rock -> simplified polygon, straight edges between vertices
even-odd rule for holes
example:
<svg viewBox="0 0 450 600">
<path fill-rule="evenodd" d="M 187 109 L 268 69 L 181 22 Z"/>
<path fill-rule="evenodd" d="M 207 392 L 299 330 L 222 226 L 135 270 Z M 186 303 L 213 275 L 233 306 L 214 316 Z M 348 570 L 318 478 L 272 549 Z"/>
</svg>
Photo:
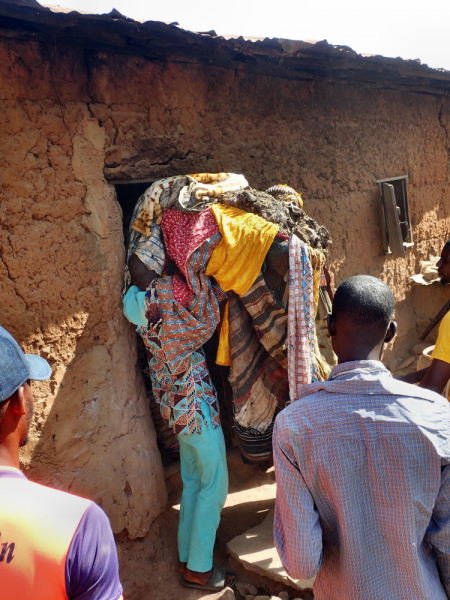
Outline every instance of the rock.
<svg viewBox="0 0 450 600">
<path fill-rule="evenodd" d="M 202 600 L 236 600 L 236 598 L 234 592 L 231 588 L 227 587 L 228 588 L 225 588 L 219 592 L 205 596 L 202 596 Z"/>
<path fill-rule="evenodd" d="M 227 549 L 230 555 L 239 562 L 248 570 L 301 591 L 311 589 L 315 578 L 308 580 L 295 580 L 289 577 L 282 566 L 280 559 L 274 545 L 273 536 L 273 524 L 274 514 L 272 509 L 265 520 L 259 525 L 236 537 L 227 544 Z"/>
<path fill-rule="evenodd" d="M 400 364 L 398 368 L 400 370 L 404 369 L 411 366 L 414 362 L 415 358 L 414 356 L 411 356 Z"/>
<path fill-rule="evenodd" d="M 288 592 L 284 591 L 281 591 L 279 594 L 279 596 L 280 600 L 289 600 L 289 596 Z"/>
<path fill-rule="evenodd" d="M 264 596 L 266 595 L 262 596 L 259 595 L 255 597 L 254 600 L 270 600 L 272 599 L 268 596 Z"/>
<path fill-rule="evenodd" d="M 248 596 L 256 596 L 258 592 L 257 588 L 252 584 L 241 581 L 237 581 L 236 585 L 235 586 L 241 596 L 245 597 Z"/>
<path fill-rule="evenodd" d="M 245 600 L 254 600 L 255 598 L 255 596 L 251 595 L 246 595 L 245 598 Z"/>
<path fill-rule="evenodd" d="M 420 342 L 422 343 L 417 343 L 412 346 L 409 350 L 409 353 L 416 356 L 421 355 L 424 350 L 429 346 L 429 342 Z"/>
<path fill-rule="evenodd" d="M 237 581 L 235 585 L 235 587 L 238 591 L 240 595 L 245 597 L 247 594 L 246 588 L 246 584 L 245 583 L 241 581 Z"/>
</svg>

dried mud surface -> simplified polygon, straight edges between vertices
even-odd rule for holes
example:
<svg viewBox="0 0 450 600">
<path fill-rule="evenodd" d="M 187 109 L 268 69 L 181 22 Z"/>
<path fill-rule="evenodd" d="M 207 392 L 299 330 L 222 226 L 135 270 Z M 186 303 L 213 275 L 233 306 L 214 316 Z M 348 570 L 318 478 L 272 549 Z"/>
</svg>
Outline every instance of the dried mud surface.
<svg viewBox="0 0 450 600">
<path fill-rule="evenodd" d="M 27 351 L 40 354 L 50 361 L 53 375 L 48 382 L 33 384 L 36 401 L 35 418 L 29 445 L 25 449 L 21 460 L 31 479 L 93 498 L 106 510 L 115 532 L 127 531 L 132 537 L 144 535 L 165 506 L 166 496 L 162 468 L 141 377 L 136 368 L 136 347 L 134 333 L 121 313 L 121 292 L 124 257 L 121 214 L 113 189 L 103 177 L 105 132 L 80 96 L 79 80 L 74 87 L 73 100 L 62 103 L 57 94 L 48 62 L 30 47 L 15 50 L 1 45 L 0 170 L 1 175 L 0 240 L 1 324 L 11 331 Z"/>
<path fill-rule="evenodd" d="M 379 277 L 391 286 L 396 299 L 399 333 L 386 354 L 386 361 L 394 370 L 402 364 L 428 322 L 449 297 L 448 287 L 412 288 L 407 277 L 419 271 L 420 261 L 438 253 L 449 232 L 449 98 L 423 94 L 258 76 L 238 70 L 87 51 L 0 39 L 0 280 L 1 322 L 27 350 L 49 358 L 53 371 L 51 381 L 33 385 L 38 406 L 30 443 L 23 453 L 23 465 L 32 479 L 91 497 L 104 507 L 120 540 L 143 536 L 153 544 L 157 557 L 164 533 L 158 518 L 166 506 L 167 492 L 141 377 L 136 367 L 135 334 L 121 313 L 121 294 L 124 259 L 121 212 L 112 183 L 118 180 L 151 179 L 184 173 L 232 171 L 245 174 L 253 188 L 262 190 L 283 182 L 302 193 L 306 213 L 328 229 L 334 241 L 327 261 L 335 286 L 349 276 L 363 272 Z M 406 259 L 382 255 L 377 179 L 409 173 L 409 193 L 415 245 L 406 251 Z M 125 580 L 153 582 L 121 554 Z"/>
</svg>

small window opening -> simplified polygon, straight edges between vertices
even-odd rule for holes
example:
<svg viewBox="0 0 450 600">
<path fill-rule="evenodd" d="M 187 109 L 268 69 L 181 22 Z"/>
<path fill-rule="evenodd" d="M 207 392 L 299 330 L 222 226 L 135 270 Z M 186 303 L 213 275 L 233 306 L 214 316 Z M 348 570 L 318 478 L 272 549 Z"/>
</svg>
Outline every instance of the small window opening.
<svg viewBox="0 0 450 600">
<path fill-rule="evenodd" d="M 394 253 L 405 258 L 405 248 L 413 246 L 413 238 L 408 196 L 408 175 L 394 177 L 377 180 L 381 202 L 382 221 L 381 228 L 383 253 L 388 254 Z"/>
</svg>

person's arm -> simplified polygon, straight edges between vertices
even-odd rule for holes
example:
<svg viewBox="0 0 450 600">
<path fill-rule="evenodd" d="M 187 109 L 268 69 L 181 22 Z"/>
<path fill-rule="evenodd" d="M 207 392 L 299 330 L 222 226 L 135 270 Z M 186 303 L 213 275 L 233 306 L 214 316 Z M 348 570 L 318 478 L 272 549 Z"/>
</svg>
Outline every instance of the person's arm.
<svg viewBox="0 0 450 600">
<path fill-rule="evenodd" d="M 108 518 L 101 508 L 92 502 L 82 518 L 72 540 L 67 556 L 65 574 L 66 592 L 68 600 L 121 600 L 123 591 L 119 576 L 119 569 L 117 553 L 115 542 Z"/>
<path fill-rule="evenodd" d="M 432 547 L 434 551 L 441 581 L 448 597 L 450 598 L 450 465 L 447 465 L 442 471 L 440 490 L 435 505 L 431 521 L 426 533 L 425 537 Z"/>
<path fill-rule="evenodd" d="M 277 420 L 274 427 L 273 438 L 275 472 L 277 485 L 277 491 L 275 509 L 274 534 L 275 545 L 286 572 L 295 579 L 309 579 L 316 575 L 322 563 L 322 532 L 319 520 L 319 515 L 315 507 L 313 499 L 298 467 L 286 432 Z"/>
<path fill-rule="evenodd" d="M 443 318 L 439 327 L 439 331 L 438 338 L 431 356 L 432 362 L 427 372 L 421 381 L 420 386 L 431 390 L 441 394 L 446 384 L 450 377 L 450 311 Z"/>
<path fill-rule="evenodd" d="M 432 360 L 432 363 L 419 385 L 422 387 L 426 388 L 441 394 L 447 382 L 450 378 L 450 363 L 436 358 Z"/>
<path fill-rule="evenodd" d="M 404 382 L 412 384 L 421 382 L 423 379 L 429 368 L 430 367 L 425 368 L 418 371 L 414 371 L 405 375 L 395 378 L 397 379 Z"/>
</svg>

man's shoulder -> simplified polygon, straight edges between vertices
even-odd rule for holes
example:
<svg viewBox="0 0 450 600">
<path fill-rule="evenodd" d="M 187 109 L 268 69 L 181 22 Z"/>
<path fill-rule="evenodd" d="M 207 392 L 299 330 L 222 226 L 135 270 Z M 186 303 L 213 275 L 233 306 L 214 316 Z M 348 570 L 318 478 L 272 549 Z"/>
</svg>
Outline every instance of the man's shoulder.
<svg viewBox="0 0 450 600">
<path fill-rule="evenodd" d="M 297 401 L 293 402 L 293 405 L 299 405 L 312 402 L 323 401 L 323 397 L 329 394 L 338 394 L 342 397 L 349 397 L 366 395 L 370 396 L 385 395 L 396 397 L 407 397 L 429 401 L 448 406 L 448 403 L 444 397 L 437 393 L 427 389 L 393 378 L 389 372 L 385 371 L 369 379 L 363 380 L 356 379 L 342 380 L 329 380 L 305 385 L 301 390 Z"/>
<path fill-rule="evenodd" d="M 351 380 L 341 380 L 318 382 L 306 385 L 301 389 L 298 399 L 287 406 L 277 417 L 278 428 L 288 428 L 293 425 L 297 427 L 304 422 L 308 427 L 321 425 L 329 419 L 343 417 L 348 418 L 363 406 L 367 409 L 370 407 L 377 411 L 383 412 L 389 406 L 388 412 L 401 413 L 407 418 L 407 414 L 411 414 L 411 422 L 416 421 L 421 415 L 428 420 L 441 421 L 444 428 L 446 423 L 450 423 L 450 404 L 447 399 L 433 391 L 394 379 L 387 371 L 371 381 Z"/>
<path fill-rule="evenodd" d="M 326 393 L 322 387 L 315 388 L 307 392 L 302 390 L 302 392 L 298 399 L 290 403 L 278 414 L 277 419 L 278 427 L 287 425 L 290 421 L 302 419 L 302 417 L 308 418 L 311 413 L 316 411 L 323 412 L 324 400 L 324 396 Z M 316 384 L 302 386 L 305 388 Z"/>
<path fill-rule="evenodd" d="M 31 481 L 25 477 L 13 478 L 8 477 L 0 479 L 0 496 L 5 499 L 8 498 L 10 502 L 15 502 L 17 506 L 23 510 L 28 506 L 28 511 L 32 511 L 40 514 L 43 518 L 47 516 L 52 519 L 56 519 L 65 515 L 70 515 L 80 519 L 89 506 L 93 502 L 91 500 L 45 485 Z"/>
<path fill-rule="evenodd" d="M 400 397 L 407 397 L 418 400 L 423 400 L 429 402 L 434 403 L 450 410 L 450 406 L 446 398 L 434 391 L 409 383 L 400 380 L 389 376 L 387 376 L 380 381 L 382 389 L 386 391 L 387 394 Z"/>
</svg>

